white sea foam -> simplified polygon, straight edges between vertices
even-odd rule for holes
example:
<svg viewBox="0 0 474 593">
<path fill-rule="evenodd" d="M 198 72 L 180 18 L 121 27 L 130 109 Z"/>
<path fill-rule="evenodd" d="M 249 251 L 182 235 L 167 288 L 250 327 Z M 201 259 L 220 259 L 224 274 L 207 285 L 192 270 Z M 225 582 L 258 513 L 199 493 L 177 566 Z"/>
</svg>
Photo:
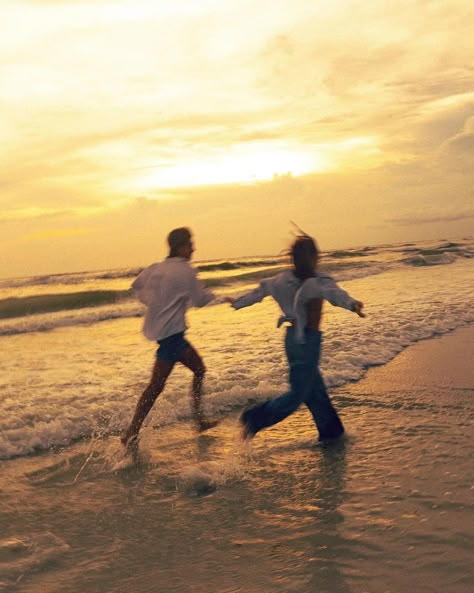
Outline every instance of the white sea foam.
<svg viewBox="0 0 474 593">
<path fill-rule="evenodd" d="M 135 302 L 126 302 L 121 304 L 105 305 L 98 307 L 89 307 L 81 309 L 61 311 L 50 313 L 43 313 L 27 316 L 2 320 L 0 327 L 0 336 L 47 331 L 59 328 L 96 323 L 113 319 L 133 317 L 140 316 L 143 312 L 143 307 Z"/>
<path fill-rule="evenodd" d="M 95 323 L 103 319 L 98 307 L 85 325 L 67 326 L 67 314 L 64 318 L 64 326 L 52 332 L 3 336 L 4 354 L 4 372 L 0 380 L 0 458 L 5 459 L 56 446 L 63 446 L 79 438 L 122 430 L 129 419 L 138 396 L 146 384 L 153 359 L 153 344 L 147 343 L 140 335 L 141 319 L 125 316 L 122 307 L 128 307 L 129 314 L 138 315 L 139 310 L 131 305 L 117 305 L 116 320 L 108 313 L 107 322 Z M 350 293 L 366 303 L 367 319 L 361 320 L 346 311 L 326 306 L 323 320 L 324 346 L 321 367 L 329 389 L 361 378 L 369 367 L 386 363 L 407 346 L 425 338 L 444 333 L 474 321 L 472 290 L 474 283 L 474 261 L 462 258 L 449 266 L 409 267 L 342 283 Z M 287 386 L 287 369 L 282 345 L 283 331 L 274 329 L 278 313 L 275 304 L 268 300 L 237 313 L 224 304 L 191 312 L 189 336 L 204 357 L 207 366 L 205 408 L 209 415 L 221 417 L 253 401 L 259 401 L 283 393 Z M 165 390 L 147 421 L 148 428 L 190 419 L 189 372 L 181 367 L 173 373 Z"/>
</svg>

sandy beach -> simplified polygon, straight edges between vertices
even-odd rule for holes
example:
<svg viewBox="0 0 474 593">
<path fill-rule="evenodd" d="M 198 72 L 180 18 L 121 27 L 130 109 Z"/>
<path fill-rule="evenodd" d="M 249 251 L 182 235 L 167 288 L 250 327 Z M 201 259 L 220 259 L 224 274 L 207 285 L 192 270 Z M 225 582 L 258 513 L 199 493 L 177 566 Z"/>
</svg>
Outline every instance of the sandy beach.
<svg viewBox="0 0 474 593">
<path fill-rule="evenodd" d="M 188 421 L 145 433 L 138 462 L 123 457 L 116 437 L 88 440 L 51 452 L 2 462 L 0 574 L 1 591 L 24 593 L 76 593 L 195 592 L 238 593 L 269 592 L 328 593 L 470 593 L 474 576 L 471 559 L 473 542 L 472 475 L 474 392 L 472 357 L 474 326 L 467 326 L 449 334 L 415 344 L 386 365 L 370 369 L 364 379 L 332 392 L 348 431 L 345 441 L 324 449 L 315 445 L 315 430 L 305 409 L 255 438 L 251 446 L 242 446 L 238 439 L 237 412 L 229 413 L 210 434 L 195 437 Z"/>
</svg>

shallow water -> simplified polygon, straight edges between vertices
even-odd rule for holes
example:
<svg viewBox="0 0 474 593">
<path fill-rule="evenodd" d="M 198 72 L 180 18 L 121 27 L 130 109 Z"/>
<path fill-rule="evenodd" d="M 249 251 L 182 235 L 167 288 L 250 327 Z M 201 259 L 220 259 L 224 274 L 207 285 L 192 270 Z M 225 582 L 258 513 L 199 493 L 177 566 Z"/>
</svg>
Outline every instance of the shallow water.
<svg viewBox="0 0 474 593">
<path fill-rule="evenodd" d="M 257 437 L 251 445 L 241 445 L 237 419 L 244 405 L 280 394 L 288 388 L 281 331 L 276 329 L 277 308 L 268 300 L 238 313 L 221 304 L 190 312 L 190 337 L 207 364 L 205 411 L 221 423 L 207 434 L 195 436 L 190 419 L 189 372 L 178 366 L 144 426 L 138 457 L 124 455 L 117 436 L 129 420 L 138 396 L 148 380 L 155 347 L 140 335 L 140 307 L 134 303 L 21 317 L 2 321 L 2 371 L 0 381 L 0 591 L 19 593 L 122 593 L 149 592 L 284 593 L 470 593 L 474 576 L 472 568 L 474 476 L 472 472 L 474 400 L 472 287 L 474 283 L 474 263 L 467 252 L 451 260 L 451 246 L 441 246 L 434 256 L 415 246 L 386 247 L 372 269 L 360 277 L 356 259 L 365 255 L 351 253 L 356 271 L 341 285 L 366 304 L 367 318 L 362 320 L 346 311 L 325 306 L 322 371 L 348 431 L 347 439 L 328 448 L 317 447 L 315 427 L 305 409 Z M 97 282 L 93 273 L 58 282 Z M 125 276 L 111 272 L 105 282 L 123 283 Z M 398 262 L 412 252 L 417 261 L 406 267 Z M 17 284 L 34 292 L 34 280 Z M 392 256 L 398 259 L 395 267 L 386 266 Z M 108 289 L 99 273 L 99 288 Z"/>
<path fill-rule="evenodd" d="M 147 383 L 156 347 L 140 334 L 141 318 L 124 317 L 101 322 L 62 327 L 49 331 L 20 333 L 2 337 L 2 364 L 4 372 L 0 376 L 0 459 L 29 453 L 56 445 L 65 445 L 83 436 L 107 434 L 122 429 L 129 419 L 138 396 Z M 369 367 L 386 363 L 407 346 L 425 338 L 446 332 L 474 321 L 471 290 L 474 283 L 474 260 L 465 260 L 444 267 L 398 270 L 346 282 L 342 285 L 353 295 L 366 303 L 367 318 L 362 320 L 350 312 L 326 305 L 323 318 L 324 340 L 321 368 L 330 388 L 361 378 Z M 226 304 L 191 311 L 189 338 L 202 355 L 207 366 L 205 407 L 210 414 L 221 417 L 251 402 L 275 396 L 287 388 L 287 370 L 282 344 L 284 330 L 275 328 L 278 311 L 276 305 L 270 299 L 242 311 L 234 311 Z M 178 367 L 173 373 L 165 391 L 150 417 L 150 425 L 162 426 L 190 416 L 188 370 Z"/>
</svg>

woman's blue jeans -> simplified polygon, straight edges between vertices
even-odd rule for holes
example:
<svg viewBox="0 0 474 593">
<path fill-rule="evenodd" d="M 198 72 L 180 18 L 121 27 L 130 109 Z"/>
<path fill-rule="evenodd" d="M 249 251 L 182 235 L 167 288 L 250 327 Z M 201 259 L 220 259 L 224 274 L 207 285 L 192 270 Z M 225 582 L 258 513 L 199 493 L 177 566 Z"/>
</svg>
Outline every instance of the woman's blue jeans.
<svg viewBox="0 0 474 593">
<path fill-rule="evenodd" d="M 319 361 L 321 349 L 322 332 L 313 330 L 305 329 L 305 343 L 298 343 L 295 339 L 295 331 L 293 326 L 289 326 L 286 331 L 285 342 L 285 348 L 289 366 L 289 376 L 290 390 L 285 394 L 256 406 L 245 412 L 243 418 L 253 433 L 277 423 L 289 416 L 303 403 L 307 406 L 312 415 L 319 432 L 319 441 L 339 437 L 344 431 L 343 425 L 331 402 L 319 370 Z"/>
</svg>

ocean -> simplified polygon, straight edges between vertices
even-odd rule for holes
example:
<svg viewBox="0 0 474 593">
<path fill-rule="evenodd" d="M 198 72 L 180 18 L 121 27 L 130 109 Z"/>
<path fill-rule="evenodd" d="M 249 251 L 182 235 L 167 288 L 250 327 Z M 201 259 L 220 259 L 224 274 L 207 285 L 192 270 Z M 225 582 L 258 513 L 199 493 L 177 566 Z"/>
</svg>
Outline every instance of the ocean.
<svg viewBox="0 0 474 593">
<path fill-rule="evenodd" d="M 429 338 L 471 331 L 473 321 L 474 239 L 466 238 L 336 250 L 322 254 L 320 268 L 365 305 L 366 319 L 326 304 L 323 315 L 324 340 L 321 370 L 348 432 L 346 440 L 330 448 L 317 447 L 317 434 L 305 409 L 244 445 L 239 438 L 238 415 L 245 406 L 281 394 L 287 387 L 282 330 L 277 329 L 278 308 L 270 299 L 238 312 L 223 302 L 223 296 L 240 294 L 288 265 L 284 255 L 192 263 L 218 298 L 212 305 L 188 312 L 188 337 L 206 363 L 204 411 L 220 424 L 200 437 L 193 432 L 189 393 L 191 377 L 188 370 L 177 366 L 142 430 L 141 449 L 137 460 L 125 455 L 118 441 L 148 380 L 156 346 L 141 335 L 143 307 L 133 299 L 128 288 L 141 268 L 76 273 L 0 280 L 0 334 L 3 368 L 0 384 L 0 591 L 113 593 L 214 591 L 221 593 L 285 592 L 366 593 L 468 593 L 474 576 L 466 552 L 472 544 L 472 471 L 467 461 L 472 453 L 473 383 L 443 385 L 444 375 L 423 394 L 401 375 L 390 375 L 391 364 Z M 360 388 L 384 371 L 394 384 L 381 382 L 375 394 Z M 416 523 L 419 539 L 401 547 L 403 533 Z M 433 528 L 433 504 L 445 513 L 442 532 Z M 465 337 L 457 357 L 472 356 L 472 333 Z M 452 484 L 438 493 L 445 472 L 451 472 Z M 435 376 L 443 358 L 427 375 Z M 415 373 L 408 365 L 402 373 Z M 434 417 L 440 426 L 429 426 Z"/>
</svg>

